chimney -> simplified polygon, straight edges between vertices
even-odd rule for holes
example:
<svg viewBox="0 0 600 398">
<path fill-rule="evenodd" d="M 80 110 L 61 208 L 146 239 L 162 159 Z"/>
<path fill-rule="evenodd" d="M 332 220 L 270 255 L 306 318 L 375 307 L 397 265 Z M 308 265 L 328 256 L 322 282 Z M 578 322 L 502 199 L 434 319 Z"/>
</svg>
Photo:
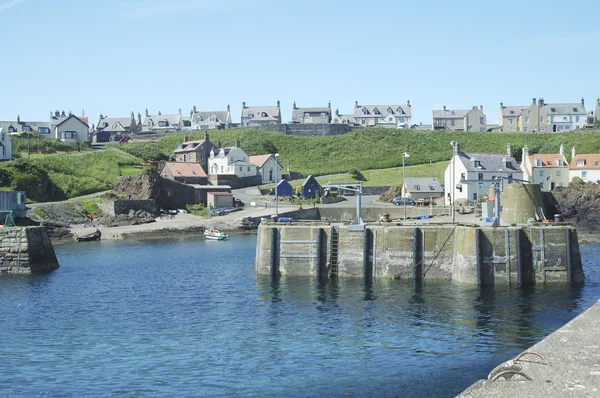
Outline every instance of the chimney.
<svg viewBox="0 0 600 398">
<path fill-rule="evenodd" d="M 278 99 L 277 103 L 277 107 L 280 108 L 280 102 Z"/>
<path fill-rule="evenodd" d="M 340 116 L 339 112 L 339 108 L 336 108 L 335 114 L 338 118 Z"/>
<path fill-rule="evenodd" d="M 544 99 L 542 98 L 541 97 L 538 101 L 538 105 L 539 107 L 543 107 L 544 105 Z"/>
<path fill-rule="evenodd" d="M 236 147 L 239 148 L 240 148 L 240 139 L 238 139 L 240 138 L 236 139 Z"/>
<path fill-rule="evenodd" d="M 222 148 L 222 145 L 220 140 L 218 141 L 217 142 L 217 149 L 218 149 Z"/>
<path fill-rule="evenodd" d="M 158 114 L 159 116 L 162 115 L 161 111 L 159 111 Z"/>
<path fill-rule="evenodd" d="M 194 114 L 194 112 L 192 109 L 190 112 L 190 119 L 192 119 Z"/>
<path fill-rule="evenodd" d="M 454 141 L 452 142 L 453 148 L 453 155 L 457 156 L 460 151 L 460 143 L 458 141 Z"/>
<path fill-rule="evenodd" d="M 473 106 L 473 110 L 477 110 L 477 106 Z"/>
<path fill-rule="evenodd" d="M 188 136 L 184 136 L 184 143 L 187 143 L 189 139 Z"/>
<path fill-rule="evenodd" d="M 480 109 L 483 113 L 483 105 L 480 105 Z"/>
<path fill-rule="evenodd" d="M 574 158 L 576 157 L 576 149 L 574 145 L 572 148 L 572 152 L 571 157 Z"/>
<path fill-rule="evenodd" d="M 99 118 L 100 121 L 102 121 L 104 117 L 102 113 L 100 113 Z"/>
<path fill-rule="evenodd" d="M 536 103 L 536 98 L 533 98 L 533 100 L 532 104 L 535 105 Z"/>
<path fill-rule="evenodd" d="M 525 145 L 522 150 L 522 163 L 524 163 L 528 157 L 529 155 L 528 147 L 529 146 Z"/>
<path fill-rule="evenodd" d="M 209 133 L 205 133 L 204 139 L 206 143 L 207 142 L 209 141 Z"/>
<path fill-rule="evenodd" d="M 50 118 L 51 120 L 54 116 L 54 114 L 51 110 L 50 112 Z"/>
<path fill-rule="evenodd" d="M 141 125 L 142 124 L 141 115 L 138 111 L 138 125 Z"/>
<path fill-rule="evenodd" d="M 447 110 L 445 104 L 443 107 L 443 111 L 446 111 Z"/>
<path fill-rule="evenodd" d="M 86 110 L 82 109 L 82 118 L 85 118 L 85 111 Z"/>
<path fill-rule="evenodd" d="M 411 107 L 410 100 L 407 100 L 407 107 Z"/>
<path fill-rule="evenodd" d="M 66 117 L 64 109 L 61 114 L 61 117 Z"/>
<path fill-rule="evenodd" d="M 355 107 L 358 108 L 359 108 L 359 104 L 358 101 L 355 101 Z"/>
<path fill-rule="evenodd" d="M 69 110 L 69 116 L 73 115 L 72 114 L 71 110 L 70 112 Z"/>
<path fill-rule="evenodd" d="M 58 110 L 55 111 L 55 116 L 56 118 L 60 117 L 60 111 Z"/>
<path fill-rule="evenodd" d="M 293 109 L 296 110 L 297 108 L 296 102 L 294 101 L 293 105 Z"/>
<path fill-rule="evenodd" d="M 564 146 L 562 143 L 560 146 L 559 152 L 561 156 L 564 156 Z"/>
<path fill-rule="evenodd" d="M 328 104 L 328 108 L 331 109 L 331 101 L 329 101 Z"/>
<path fill-rule="evenodd" d="M 179 116 L 182 116 L 182 109 L 180 108 L 179 107 L 178 112 Z"/>
<path fill-rule="evenodd" d="M 585 105 L 585 101 L 583 97 L 581 99 L 581 106 L 584 107 Z"/>
<path fill-rule="evenodd" d="M 500 105 L 501 109 L 505 108 L 504 107 L 503 102 L 501 102 Z"/>
<path fill-rule="evenodd" d="M 20 123 L 20 115 L 18 115 L 17 118 L 17 123 Z"/>
<path fill-rule="evenodd" d="M 512 150 L 512 146 L 509 142 L 507 145 L 507 155 L 510 157 L 514 156 L 513 155 Z"/>
<path fill-rule="evenodd" d="M 230 112 L 230 106 L 228 103 L 227 107 L 227 111 Z"/>
<path fill-rule="evenodd" d="M 149 117 L 149 114 L 148 109 L 145 109 L 145 116 L 148 117 Z"/>
<path fill-rule="evenodd" d="M 600 96 L 598 97 L 597 98 L 597 104 L 600 105 Z"/>
<path fill-rule="evenodd" d="M 246 107 L 246 103 L 244 102 L 242 102 L 242 109 L 245 109 Z"/>
</svg>

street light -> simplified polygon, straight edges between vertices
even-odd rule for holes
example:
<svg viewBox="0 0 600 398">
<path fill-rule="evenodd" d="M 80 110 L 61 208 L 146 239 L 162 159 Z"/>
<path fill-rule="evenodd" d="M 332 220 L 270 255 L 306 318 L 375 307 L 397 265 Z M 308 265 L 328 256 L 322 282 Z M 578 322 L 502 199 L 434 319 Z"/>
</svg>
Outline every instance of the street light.
<svg viewBox="0 0 600 398">
<path fill-rule="evenodd" d="M 276 153 L 273 155 L 275 156 L 276 164 L 275 176 L 276 176 L 275 198 L 276 206 L 276 216 L 278 216 L 278 185 L 279 181 L 278 172 L 279 165 L 278 160 L 279 155 L 280 154 Z"/>
<path fill-rule="evenodd" d="M 407 158 L 410 156 L 407 152 L 403 152 L 402 155 L 402 164 L 403 182 L 403 186 L 406 186 L 405 179 L 405 158 Z M 407 218 L 406 199 L 406 193 L 404 193 L 404 201 L 404 220 L 405 222 Z"/>
<path fill-rule="evenodd" d="M 454 224 L 455 220 L 455 195 L 456 191 L 455 180 L 455 157 L 457 153 L 457 148 L 458 142 L 456 141 L 452 141 L 451 144 L 453 148 L 452 161 L 452 175 L 451 182 L 452 180 L 451 193 L 451 205 L 452 221 Z"/>
</svg>

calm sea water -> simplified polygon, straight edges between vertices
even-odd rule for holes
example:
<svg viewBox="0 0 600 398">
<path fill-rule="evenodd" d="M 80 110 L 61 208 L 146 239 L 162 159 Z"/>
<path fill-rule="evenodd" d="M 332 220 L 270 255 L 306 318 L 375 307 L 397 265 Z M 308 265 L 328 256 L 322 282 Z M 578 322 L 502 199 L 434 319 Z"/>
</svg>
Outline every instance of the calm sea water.
<svg viewBox="0 0 600 398">
<path fill-rule="evenodd" d="M 56 246 L 61 268 L 50 275 L 0 278 L 0 307 L 3 321 L 0 327 L 0 396 L 168 396 L 172 397 L 205 396 L 310 397 L 358 396 L 447 397 L 456 395 L 495 367 L 554 331 L 600 298 L 599 245 L 583 246 L 587 284 L 584 288 L 540 287 L 527 291 L 499 287 L 483 290 L 446 283 L 428 283 L 418 290 L 409 282 L 386 281 L 364 284 L 360 279 L 321 283 L 309 278 L 286 278 L 276 281 L 254 275 L 255 236 L 237 236 L 226 242 L 209 242 L 199 239 L 128 242 L 103 241 Z"/>
</svg>

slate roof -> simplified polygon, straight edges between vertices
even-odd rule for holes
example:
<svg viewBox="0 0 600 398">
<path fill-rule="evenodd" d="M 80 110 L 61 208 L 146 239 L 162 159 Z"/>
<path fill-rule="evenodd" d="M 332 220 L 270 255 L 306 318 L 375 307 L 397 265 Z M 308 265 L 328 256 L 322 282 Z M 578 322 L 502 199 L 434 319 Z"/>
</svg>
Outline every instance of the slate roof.
<svg viewBox="0 0 600 398">
<path fill-rule="evenodd" d="M 192 162 L 165 162 L 165 167 L 169 169 L 171 173 L 174 177 L 207 177 L 207 175 L 200 164 Z"/>
<path fill-rule="evenodd" d="M 437 178 L 406 178 L 404 183 L 409 193 L 410 192 L 432 192 L 436 193 L 443 192 L 443 189 Z"/>
<path fill-rule="evenodd" d="M 580 103 L 570 103 L 565 104 L 544 104 L 544 108 L 545 112 L 549 115 L 557 114 L 561 115 L 565 114 L 574 115 L 582 115 L 586 116 L 587 114 L 585 107 Z M 552 111 L 553 108 L 556 111 Z"/>
<path fill-rule="evenodd" d="M 468 110 L 433 110 L 432 112 L 433 118 L 440 119 L 449 119 L 464 118 L 472 109 Z"/>
<path fill-rule="evenodd" d="M 600 154 L 580 154 L 572 158 L 570 166 L 570 170 L 586 170 L 593 169 L 597 170 L 600 169 Z M 584 162 L 584 166 L 577 166 L 577 161 L 581 160 L 585 161 Z"/>
<path fill-rule="evenodd" d="M 128 130 L 131 129 L 131 117 L 105 117 L 99 122 L 97 126 L 96 126 L 98 130 L 106 129 L 112 131 Z M 103 126 L 106 125 L 106 127 Z"/>
<path fill-rule="evenodd" d="M 179 125 L 180 120 L 183 116 L 179 114 L 164 114 L 162 115 L 150 115 L 145 117 L 143 124 L 143 126 L 147 126 L 148 122 L 148 121 L 152 121 L 155 128 L 156 128 L 160 120 L 161 121 L 168 121 L 169 125 L 173 126 L 178 125 Z"/>
<path fill-rule="evenodd" d="M 396 105 L 389 104 L 385 105 L 360 105 L 354 108 L 354 117 L 376 116 L 388 116 L 388 110 L 391 108 L 393 115 L 399 115 L 411 116 L 411 107 L 406 105 Z M 379 110 L 380 114 L 381 115 L 377 115 L 374 113 L 375 109 Z M 368 113 L 365 115 L 362 111 L 366 109 Z"/>
<path fill-rule="evenodd" d="M 87 123 L 85 122 L 89 119 L 85 118 L 80 118 L 72 114 L 71 115 L 63 119 L 63 120 L 56 124 L 57 127 L 61 125 L 71 118 L 75 118 L 76 119 L 82 123 L 87 127 L 89 127 Z"/>
<path fill-rule="evenodd" d="M 23 131 L 23 126 L 28 126 L 34 131 L 38 131 L 39 127 L 43 127 L 50 128 L 50 122 L 32 122 L 22 121 L 19 123 L 16 121 L 0 121 L 0 128 L 4 128 L 7 132 L 10 126 L 12 126 L 19 132 Z"/>
<path fill-rule="evenodd" d="M 293 109 L 293 120 L 301 119 L 305 113 L 324 113 L 331 116 L 331 111 L 330 107 L 326 106 L 328 107 L 311 107 L 297 108 Z"/>
<path fill-rule="evenodd" d="M 204 140 L 198 140 L 185 142 L 179 145 L 175 151 L 173 152 L 177 153 L 181 153 L 194 152 L 198 146 L 203 144 L 207 141 L 203 139 Z"/>
<path fill-rule="evenodd" d="M 227 123 L 228 119 L 228 111 L 203 111 L 201 112 L 197 112 L 193 113 L 190 119 L 192 123 L 203 124 L 202 122 L 206 121 L 214 115 L 222 123 Z"/>
<path fill-rule="evenodd" d="M 309 183 L 311 181 L 309 180 L 314 180 L 316 184 L 320 186 L 320 185 L 316 179 L 316 178 L 313 177 L 313 175 L 309 175 L 302 184 L 303 187 Z"/>
<path fill-rule="evenodd" d="M 256 165 L 248 162 L 240 161 L 239 160 L 231 163 L 232 165 L 239 166 L 252 166 L 256 167 Z"/>
<path fill-rule="evenodd" d="M 332 123 L 337 124 L 357 124 L 356 119 L 353 115 L 344 114 L 340 114 L 335 116 L 334 116 L 332 120 Z"/>
<path fill-rule="evenodd" d="M 511 157 L 506 154 L 468 154 L 461 151 L 458 155 L 460 159 L 467 171 L 475 172 L 482 171 L 497 171 L 501 169 L 504 171 L 509 171 L 522 172 L 517 162 L 514 157 Z M 475 167 L 472 159 L 480 162 L 480 167 Z M 504 159 L 510 162 L 510 167 L 507 168 L 504 163 Z"/>
<path fill-rule="evenodd" d="M 502 109 L 502 116 L 505 117 L 516 117 L 520 116 L 523 112 L 523 111 L 529 107 L 525 106 L 503 106 Z"/>
<path fill-rule="evenodd" d="M 251 120 L 266 121 L 276 121 L 280 120 L 280 107 L 276 106 L 252 106 L 242 109 L 242 117 L 247 119 L 249 114 L 254 114 Z M 263 112 L 266 113 L 266 116 L 262 116 Z"/>
<path fill-rule="evenodd" d="M 261 155 L 249 156 L 249 161 L 250 163 L 259 167 L 262 167 L 272 156 L 271 154 L 267 154 L 265 155 Z"/>
<path fill-rule="evenodd" d="M 231 150 L 235 148 L 236 147 L 215 148 L 217 147 L 213 148 L 211 152 L 213 153 L 215 157 L 218 156 L 222 148 L 224 151 L 224 155 L 227 156 Z"/>
</svg>

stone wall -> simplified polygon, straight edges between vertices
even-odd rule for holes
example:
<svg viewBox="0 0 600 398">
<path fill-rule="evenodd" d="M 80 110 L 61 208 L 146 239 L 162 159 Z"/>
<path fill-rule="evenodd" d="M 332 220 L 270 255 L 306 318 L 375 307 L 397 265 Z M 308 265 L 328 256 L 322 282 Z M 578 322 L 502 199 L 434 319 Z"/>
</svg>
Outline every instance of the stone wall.
<svg viewBox="0 0 600 398">
<path fill-rule="evenodd" d="M 132 210 L 135 212 L 141 210 L 145 211 L 149 213 L 153 214 L 157 212 L 157 206 L 155 200 L 149 199 L 151 200 L 128 200 L 106 201 L 99 202 L 98 205 L 103 214 L 104 215 L 113 216 L 124 214 L 128 214 Z"/>
<path fill-rule="evenodd" d="M 350 132 L 350 126 L 346 124 L 270 124 L 259 127 L 264 131 L 298 136 L 329 136 L 345 134 Z"/>
<path fill-rule="evenodd" d="M 159 196 L 156 204 L 161 208 L 166 209 L 175 209 L 184 208 L 188 205 L 195 204 L 207 204 L 207 192 L 232 192 L 229 186 L 221 186 L 215 187 L 207 186 L 197 187 L 180 183 L 176 181 L 161 178 L 160 183 Z"/>
<path fill-rule="evenodd" d="M 0 274 L 28 274 L 49 272 L 58 268 L 59 266 L 54 250 L 45 228 L 41 227 L 8 227 L 0 229 Z"/>
</svg>

